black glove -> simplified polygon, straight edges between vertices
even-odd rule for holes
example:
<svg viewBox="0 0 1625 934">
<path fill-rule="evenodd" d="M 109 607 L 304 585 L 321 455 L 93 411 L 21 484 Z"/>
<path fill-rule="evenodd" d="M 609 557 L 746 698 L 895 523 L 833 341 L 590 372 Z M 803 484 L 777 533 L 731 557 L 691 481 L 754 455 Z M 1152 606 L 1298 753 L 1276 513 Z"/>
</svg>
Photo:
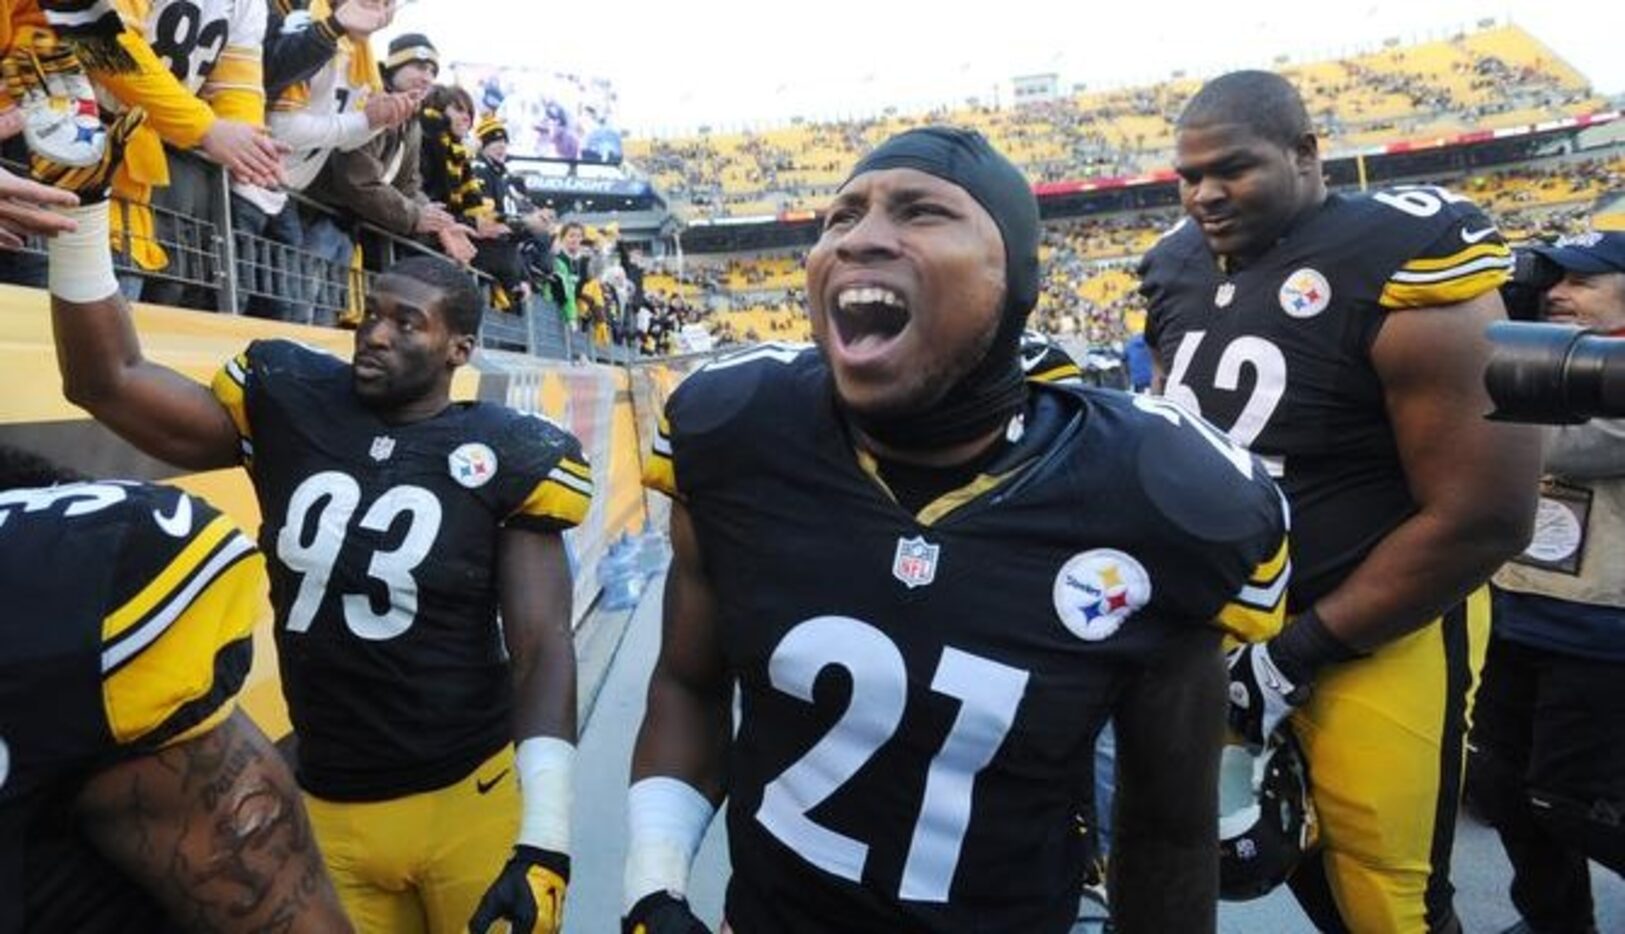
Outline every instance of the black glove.
<svg viewBox="0 0 1625 934">
<path fill-rule="evenodd" d="M 692 913 L 686 900 L 662 890 L 646 895 L 638 901 L 621 923 L 622 934 L 710 934 L 709 929 Z"/>
<path fill-rule="evenodd" d="M 512 856 L 494 883 L 488 888 L 469 923 L 472 934 L 483 934 L 499 919 L 510 920 L 514 934 L 555 934 L 562 930 L 563 910 L 570 870 L 570 858 L 565 854 L 524 845 L 516 845 Z"/>
</svg>

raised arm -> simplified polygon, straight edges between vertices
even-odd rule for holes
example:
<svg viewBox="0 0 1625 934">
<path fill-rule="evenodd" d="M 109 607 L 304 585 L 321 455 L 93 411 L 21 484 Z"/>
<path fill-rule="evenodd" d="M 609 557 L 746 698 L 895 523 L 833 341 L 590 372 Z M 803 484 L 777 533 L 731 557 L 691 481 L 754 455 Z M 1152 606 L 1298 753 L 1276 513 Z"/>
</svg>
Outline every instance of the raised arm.
<svg viewBox="0 0 1625 934">
<path fill-rule="evenodd" d="M 1214 931 L 1218 890 L 1218 769 L 1226 713 L 1226 670 L 1217 631 L 1196 633 L 1167 650 L 1155 665 L 1141 672 L 1129 686 L 1114 713 L 1118 769 L 1111 855 L 1109 861 L 1111 904 L 1115 929 L 1122 932 Z"/>
<path fill-rule="evenodd" d="M 351 930 L 326 871 L 296 785 L 286 765 L 255 725 L 239 710 L 205 734 L 114 766 L 90 779 L 76 803 L 90 840 L 121 870 L 146 888 L 185 930 L 219 932 L 283 931 L 292 934 L 340 934 Z"/>
<path fill-rule="evenodd" d="M 1399 454 L 1418 511 L 1383 538 L 1338 588 L 1319 601 L 1315 610 L 1334 637 L 1355 650 L 1369 650 L 1420 627 L 1472 591 L 1527 543 L 1536 506 L 1541 453 L 1539 429 L 1485 420 L 1492 407 L 1482 381 L 1491 348 L 1484 333 L 1490 323 L 1505 317 L 1498 294 L 1492 290 L 1458 306 L 1391 311 L 1372 349 L 1372 360 L 1382 381 Z"/>
<path fill-rule="evenodd" d="M 82 242 L 83 228 L 71 235 L 59 235 L 51 244 L 51 279 L 53 328 L 64 395 L 139 449 L 156 458 L 192 470 L 220 469 L 238 464 L 238 432 L 228 412 L 207 387 L 144 357 L 126 300 L 115 289 L 102 297 L 71 301 L 60 293 L 73 287 L 59 278 L 59 267 L 75 265 L 80 250 L 99 249 L 108 265 L 105 206 L 101 218 L 101 242 Z"/>
</svg>

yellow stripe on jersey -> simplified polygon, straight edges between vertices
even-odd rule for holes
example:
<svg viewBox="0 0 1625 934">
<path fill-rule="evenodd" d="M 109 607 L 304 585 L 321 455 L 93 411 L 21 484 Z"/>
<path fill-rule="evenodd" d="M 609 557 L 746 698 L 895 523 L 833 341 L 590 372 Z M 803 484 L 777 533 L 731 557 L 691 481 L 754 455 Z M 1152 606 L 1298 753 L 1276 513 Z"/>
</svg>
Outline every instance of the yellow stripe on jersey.
<svg viewBox="0 0 1625 934">
<path fill-rule="evenodd" d="M 1510 267 L 1488 270 L 1446 282 L 1418 284 L 1401 284 L 1391 281 L 1385 286 L 1380 298 L 1380 305 L 1390 310 L 1430 307 L 1461 303 L 1498 288 L 1510 278 Z"/>
<path fill-rule="evenodd" d="M 246 382 L 249 365 L 246 351 L 225 363 L 211 381 L 211 391 L 226 409 L 237 429 L 242 460 L 247 464 L 252 458 L 252 432 L 246 409 Z"/>
<path fill-rule="evenodd" d="M 170 563 L 132 598 L 104 618 L 102 629 L 102 644 L 106 646 L 117 641 L 133 628 L 156 615 L 167 603 L 206 562 L 224 540 L 236 532 L 236 528 L 226 516 L 217 516 L 189 540 Z"/>
<path fill-rule="evenodd" d="M 230 712 L 240 683 L 217 683 L 219 656 L 227 652 L 245 652 L 265 594 L 264 559 L 239 532 L 231 535 L 158 613 L 103 650 L 103 701 L 111 733 L 120 744 L 130 744 L 173 729 L 174 735 L 162 737 L 164 745 L 196 733 Z M 199 701 L 215 705 L 212 710 L 194 710 Z M 175 723 L 177 715 L 196 722 Z"/>
<path fill-rule="evenodd" d="M 644 461 L 642 480 L 644 486 L 675 498 L 680 498 L 675 476 L 675 472 L 670 443 L 670 427 L 663 413 L 657 416 L 657 434 Z"/>
<path fill-rule="evenodd" d="M 1081 379 L 1082 375 L 1081 368 L 1074 363 L 1065 363 L 1038 373 L 1031 373 L 1027 375 L 1027 380 L 1044 383 L 1051 383 L 1069 379 Z"/>
<path fill-rule="evenodd" d="M 556 466 L 591 484 L 592 480 L 591 468 L 586 462 L 571 459 L 567 457 L 561 459 Z"/>
<path fill-rule="evenodd" d="M 1449 269 L 1456 266 L 1489 256 L 1506 257 L 1509 253 L 1508 247 L 1502 242 L 1487 242 L 1470 247 L 1451 255 L 1440 257 L 1421 257 L 1413 258 L 1401 266 L 1400 272 L 1409 273 L 1419 273 L 1436 272 Z"/>
<path fill-rule="evenodd" d="M 585 470 L 585 466 L 562 459 L 533 490 L 527 498 L 511 516 L 523 516 L 550 519 L 568 526 L 575 526 L 584 521 L 590 507 L 593 485 L 589 473 L 585 479 L 576 471 Z"/>
<path fill-rule="evenodd" d="M 1448 256 L 1412 259 L 1391 275 L 1380 297 L 1380 304 L 1389 310 L 1453 304 L 1466 301 L 1501 285 L 1510 277 L 1512 262 L 1510 249 L 1502 242 L 1473 245 Z"/>
<path fill-rule="evenodd" d="M 1228 602 L 1222 606 L 1215 619 L 1220 627 L 1244 642 L 1261 642 L 1279 633 L 1285 621 L 1286 592 L 1291 570 L 1288 541 L 1284 538 L 1271 557 L 1256 567 L 1249 577 L 1248 583 Z"/>
</svg>

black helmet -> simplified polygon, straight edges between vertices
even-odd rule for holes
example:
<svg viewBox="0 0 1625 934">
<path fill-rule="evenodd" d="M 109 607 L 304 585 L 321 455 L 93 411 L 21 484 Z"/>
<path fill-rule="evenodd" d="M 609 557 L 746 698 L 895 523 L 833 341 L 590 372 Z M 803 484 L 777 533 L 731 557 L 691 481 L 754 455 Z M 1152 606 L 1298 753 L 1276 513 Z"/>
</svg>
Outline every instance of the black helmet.
<svg viewBox="0 0 1625 934">
<path fill-rule="evenodd" d="M 1310 791 L 1307 769 L 1301 750 L 1289 730 L 1282 729 L 1259 752 L 1240 744 L 1226 745 L 1222 751 L 1219 788 L 1220 895 L 1224 900 L 1243 901 L 1259 898 L 1283 883 L 1318 839 L 1318 823 Z"/>
</svg>

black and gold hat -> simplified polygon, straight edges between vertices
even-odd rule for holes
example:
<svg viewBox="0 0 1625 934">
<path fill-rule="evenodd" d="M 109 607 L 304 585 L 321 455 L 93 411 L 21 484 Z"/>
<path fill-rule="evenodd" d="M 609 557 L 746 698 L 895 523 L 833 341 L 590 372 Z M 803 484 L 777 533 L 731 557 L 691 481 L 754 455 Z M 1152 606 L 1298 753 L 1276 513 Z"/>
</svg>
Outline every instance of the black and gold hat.
<svg viewBox="0 0 1625 934">
<path fill-rule="evenodd" d="M 389 43 L 386 57 L 382 65 L 383 76 L 387 79 L 401 66 L 414 62 L 426 63 L 431 66 L 438 77 L 439 59 L 438 51 L 426 36 L 416 33 L 406 33 L 395 37 Z"/>
</svg>

